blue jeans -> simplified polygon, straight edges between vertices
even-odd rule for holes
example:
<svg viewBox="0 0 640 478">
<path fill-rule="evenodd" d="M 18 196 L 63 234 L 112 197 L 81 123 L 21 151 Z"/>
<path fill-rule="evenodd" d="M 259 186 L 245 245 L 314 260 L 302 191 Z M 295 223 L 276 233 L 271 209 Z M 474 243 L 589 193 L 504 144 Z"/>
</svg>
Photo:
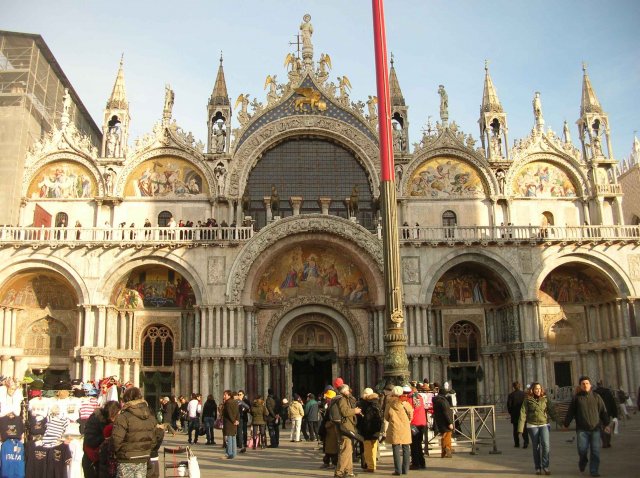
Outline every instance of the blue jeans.
<svg viewBox="0 0 640 478">
<path fill-rule="evenodd" d="M 236 436 L 234 435 L 232 436 L 225 436 L 226 448 L 226 456 L 229 458 L 233 458 L 237 455 L 237 451 Z"/>
<path fill-rule="evenodd" d="M 215 442 L 214 435 L 214 425 L 215 421 L 214 417 L 205 417 L 204 416 L 203 421 L 205 427 L 207 443 L 211 443 Z"/>
<path fill-rule="evenodd" d="M 395 472 L 399 474 L 407 474 L 409 470 L 410 460 L 410 444 L 394 445 L 396 444 L 392 445 L 394 466 Z"/>
<path fill-rule="evenodd" d="M 601 438 L 600 429 L 591 431 L 578 430 L 576 431 L 577 437 L 577 445 L 580 463 L 583 467 L 589 460 L 590 466 L 590 473 L 593 474 L 598 473 L 600 460 Z M 590 447 L 590 457 L 586 456 Z"/>
<path fill-rule="evenodd" d="M 199 418 L 190 418 L 188 424 L 188 442 L 192 444 L 192 432 L 194 432 L 195 430 L 194 436 L 193 443 L 197 443 L 198 439 L 198 433 L 200 425 L 200 423 Z"/>
<path fill-rule="evenodd" d="M 550 442 L 549 425 L 538 427 L 531 427 L 527 428 L 533 451 L 534 465 L 536 470 L 545 469 L 549 469 L 549 458 Z"/>
</svg>

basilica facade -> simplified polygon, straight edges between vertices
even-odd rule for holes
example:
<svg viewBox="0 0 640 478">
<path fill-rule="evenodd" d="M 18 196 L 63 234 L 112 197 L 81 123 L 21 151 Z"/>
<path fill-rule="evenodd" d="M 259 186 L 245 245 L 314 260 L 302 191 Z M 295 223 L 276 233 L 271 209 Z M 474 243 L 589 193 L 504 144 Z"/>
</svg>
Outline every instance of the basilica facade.
<svg viewBox="0 0 640 478">
<path fill-rule="evenodd" d="M 314 51 L 309 17 L 301 24 L 302 54 L 287 56 L 286 83 L 269 74 L 263 102 L 242 93 L 234 103 L 229 97 L 222 59 L 208 104 L 208 137 L 202 142 L 180 128 L 172 116 L 174 93 L 167 85 L 161 116 L 145 136 L 129 141 L 130 119 L 122 62 L 104 112 L 102 146 L 97 152 L 62 111 L 61 126 L 38 142 L 24 160 L 19 225 L 0 230 L 1 374 L 19 377 L 36 368 L 54 376 L 91 380 L 113 375 L 141 386 L 150 402 L 164 395 L 195 391 L 220 397 L 225 388 L 245 388 L 251 397 L 272 387 L 280 397 L 305 391 L 318 392 L 337 375 L 358 390 L 378 383 L 383 375 L 385 319 L 382 240 L 379 209 L 380 177 L 376 98 L 355 102 L 347 75 L 332 77 L 330 55 Z M 440 120 L 412 144 L 409 140 L 409 111 L 392 61 L 390 81 L 405 330 L 411 378 L 452 382 L 461 404 L 503 403 L 512 381 L 539 381 L 557 393 L 584 374 L 629 391 L 640 386 L 640 306 L 636 299 L 640 285 L 639 227 L 624 224 L 607 117 L 584 70 L 576 147 L 566 126 L 560 137 L 545 125 L 540 93 L 532 97 L 532 132 L 509 147 L 508 120 L 487 67 L 479 121 L 479 143 L 449 118 L 447 91 L 441 86 Z"/>
</svg>

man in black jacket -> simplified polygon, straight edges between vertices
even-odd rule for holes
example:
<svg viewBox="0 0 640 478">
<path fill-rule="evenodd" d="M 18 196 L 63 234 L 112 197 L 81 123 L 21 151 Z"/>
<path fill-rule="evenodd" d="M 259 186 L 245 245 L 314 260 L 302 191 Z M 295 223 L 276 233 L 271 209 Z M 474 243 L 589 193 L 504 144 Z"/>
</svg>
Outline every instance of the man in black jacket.
<svg viewBox="0 0 640 478">
<path fill-rule="evenodd" d="M 518 424 L 520 416 L 521 407 L 526 395 L 521 389 L 520 383 L 517 381 L 513 383 L 513 391 L 508 395 L 507 406 L 507 410 L 511 418 L 511 422 L 513 426 L 513 432 L 514 446 L 519 448 L 519 441 Z M 529 437 L 527 432 L 523 433 L 523 448 L 527 448 L 529 443 Z"/>
<path fill-rule="evenodd" d="M 265 404 L 269 414 L 267 420 L 267 425 L 270 441 L 269 448 L 277 448 L 279 445 L 279 436 L 280 428 L 279 424 L 280 420 L 280 407 L 279 400 L 275 398 L 272 389 L 268 389 L 268 396 L 265 402 Z"/>
<path fill-rule="evenodd" d="M 610 419 L 618 418 L 618 405 L 611 389 L 604 387 L 602 380 L 597 382 L 597 388 L 593 391 L 599 395 L 602 399 Z M 609 427 L 611 428 L 609 432 L 603 431 L 602 434 L 602 448 L 610 448 L 613 430 L 613 427 Z"/>
<path fill-rule="evenodd" d="M 600 450 L 601 446 L 601 430 L 604 426 L 604 432 L 609 432 L 609 418 L 605 405 L 600 396 L 592 391 L 590 377 L 582 376 L 579 380 L 580 391 L 574 397 L 568 409 L 564 422 L 565 429 L 575 418 L 576 422 L 577 445 L 579 456 L 579 471 L 584 471 L 588 462 L 590 462 L 590 473 L 592 477 L 599 477 Z M 590 448 L 590 457 L 587 459 L 587 453 Z"/>
<path fill-rule="evenodd" d="M 441 390 L 437 381 L 433 386 L 434 392 L 438 395 L 435 395 L 432 402 L 433 408 L 434 429 L 441 435 L 441 457 L 446 458 L 452 458 L 452 434 L 454 427 L 453 414 L 449 402 L 446 397 L 446 390 Z"/>
</svg>

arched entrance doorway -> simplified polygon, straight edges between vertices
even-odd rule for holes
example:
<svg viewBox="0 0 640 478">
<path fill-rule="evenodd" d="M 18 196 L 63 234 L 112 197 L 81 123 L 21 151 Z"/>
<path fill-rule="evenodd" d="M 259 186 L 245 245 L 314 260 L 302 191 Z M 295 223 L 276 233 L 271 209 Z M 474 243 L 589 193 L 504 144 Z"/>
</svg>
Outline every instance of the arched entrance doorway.
<svg viewBox="0 0 640 478">
<path fill-rule="evenodd" d="M 288 360 L 291 365 L 292 375 L 292 392 L 297 393 L 304 397 L 310 392 L 316 396 L 323 391 L 326 384 L 331 383 L 332 375 L 332 364 L 336 363 L 337 356 L 332 335 L 325 326 L 315 323 L 306 323 L 298 328 L 293 334 L 288 356 Z"/>
<path fill-rule="evenodd" d="M 626 384 L 626 372 L 621 370 L 616 353 L 601 353 L 599 343 L 610 342 L 623 334 L 620 328 L 622 309 L 617 303 L 617 299 L 620 295 L 614 283 L 600 269 L 587 264 L 575 262 L 561 265 L 550 272 L 543 281 L 538 292 L 544 337 L 548 345 L 548 370 L 551 384 L 569 393 L 580 375 L 587 374 L 595 380 L 605 378 L 609 384 Z"/>
<path fill-rule="evenodd" d="M 456 391 L 458 403 L 462 405 L 477 405 L 477 372 L 479 361 L 480 333 L 477 327 L 469 321 L 461 321 L 454 324 L 449 331 L 449 352 L 451 387 Z"/>
<path fill-rule="evenodd" d="M 13 275 L 0 289 L 0 304 L 4 310 L 1 322 L 0 346 L 8 350 L 15 348 L 22 348 L 22 355 L 2 360 L 1 375 L 22 377 L 28 369 L 38 374 L 45 382 L 47 387 L 53 388 L 61 386 L 68 387 L 72 372 L 69 350 L 73 349 L 78 325 L 78 296 L 70 282 L 59 273 L 43 268 L 31 268 Z"/>
<path fill-rule="evenodd" d="M 487 345 L 487 330 L 499 330 L 501 323 L 515 323 L 515 319 L 510 290 L 496 270 L 473 260 L 453 266 L 442 275 L 435 285 L 431 299 L 432 309 L 443 325 L 443 344 L 449 351 L 447 374 L 443 379 L 450 379 L 452 388 L 456 391 L 458 405 L 474 405 L 479 403 L 493 403 L 500 387 L 495 373 L 492 383 L 484 382 L 484 373 L 478 373 L 482 362 L 480 355 L 481 348 Z M 504 337 L 499 337 L 492 331 L 494 343 L 505 343 L 516 339 L 505 333 Z"/>
</svg>

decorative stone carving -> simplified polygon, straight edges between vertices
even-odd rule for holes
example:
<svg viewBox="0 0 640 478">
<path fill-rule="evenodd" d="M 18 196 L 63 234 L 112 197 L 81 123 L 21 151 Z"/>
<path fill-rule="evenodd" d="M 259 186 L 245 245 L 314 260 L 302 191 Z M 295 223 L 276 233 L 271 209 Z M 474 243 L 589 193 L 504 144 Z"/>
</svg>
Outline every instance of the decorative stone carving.
<svg viewBox="0 0 640 478">
<path fill-rule="evenodd" d="M 347 339 L 345 333 L 341 328 L 336 326 L 336 321 L 326 315 L 318 314 L 304 314 L 289 322 L 282 331 L 279 338 L 279 355 L 286 356 L 291 348 L 295 345 L 292 341 L 294 334 L 302 328 L 304 328 L 306 337 L 304 348 L 323 348 L 331 350 L 335 350 L 338 355 L 345 355 L 349 352 Z M 323 328 L 335 339 L 335 343 L 317 344 L 317 329 Z M 264 346 L 271 352 L 271 341 Z"/>
<path fill-rule="evenodd" d="M 323 306 L 334 310 L 344 317 L 351 328 L 356 340 L 357 350 L 365 350 L 365 341 L 363 332 L 357 320 L 349 309 L 341 302 L 328 297 L 320 296 L 315 297 L 306 296 L 302 297 L 298 297 L 283 303 L 276 313 L 270 319 L 265 328 L 264 335 L 264 340 L 261 347 L 268 356 L 271 352 L 271 345 L 275 328 L 283 317 L 292 311 L 303 306 L 310 305 L 314 305 Z M 332 328 L 335 328 L 335 321 L 327 317 L 328 323 L 330 323 Z"/>
<path fill-rule="evenodd" d="M 225 274 L 225 270 L 226 258 L 223 256 L 208 257 L 207 272 L 207 280 L 208 284 L 224 284 L 226 279 Z"/>
<path fill-rule="evenodd" d="M 412 257 L 402 257 L 402 275 L 404 284 L 421 284 L 420 263 L 420 259 L 417 255 Z"/>
<path fill-rule="evenodd" d="M 180 149 L 184 148 L 191 151 L 196 155 L 201 156 L 204 152 L 204 143 L 201 141 L 196 141 L 191 132 L 186 132 L 178 126 L 175 120 L 170 122 L 162 120 L 155 123 L 151 133 L 147 133 L 135 140 L 135 154 L 140 154 L 151 149 L 163 147 L 175 147 Z"/>
<path fill-rule="evenodd" d="M 38 162 L 47 155 L 64 151 L 75 153 L 89 159 L 96 160 L 98 156 L 98 149 L 92 144 L 89 136 L 81 134 L 74 123 L 69 123 L 61 129 L 55 129 L 50 132 L 42 139 L 36 141 L 27 154 L 25 164 L 28 165 Z"/>
<path fill-rule="evenodd" d="M 362 227 L 346 219 L 335 216 L 315 214 L 309 214 L 284 218 L 265 227 L 249 241 L 235 261 L 229 275 L 231 279 L 227 288 L 227 294 L 231 302 L 238 303 L 251 267 L 260 255 L 272 245 L 281 240 L 296 234 L 309 233 L 329 233 L 352 243 L 363 250 L 378 266 L 381 274 L 383 270 L 383 264 L 382 243 L 378 238 Z"/>
<path fill-rule="evenodd" d="M 632 279 L 636 280 L 640 279 L 640 254 L 633 254 L 628 256 L 629 270 L 629 274 Z"/>
</svg>

